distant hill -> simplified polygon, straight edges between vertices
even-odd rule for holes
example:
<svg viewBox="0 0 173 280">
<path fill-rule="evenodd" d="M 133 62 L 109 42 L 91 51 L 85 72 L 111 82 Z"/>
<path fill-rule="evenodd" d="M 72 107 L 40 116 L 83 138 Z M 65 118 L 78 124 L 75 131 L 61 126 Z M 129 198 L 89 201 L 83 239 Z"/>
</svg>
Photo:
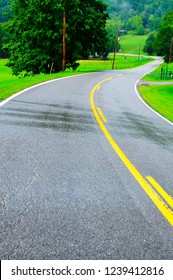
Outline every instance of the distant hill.
<svg viewBox="0 0 173 280">
<path fill-rule="evenodd" d="M 141 33 L 141 35 L 147 32 L 153 31 L 157 29 L 161 21 L 161 18 L 165 15 L 168 10 L 173 10 L 173 0 L 104 0 L 104 2 L 108 4 L 108 11 L 110 15 L 110 19 L 118 18 L 119 22 L 120 28 L 125 29 L 128 31 L 132 31 L 137 35 Z"/>
</svg>

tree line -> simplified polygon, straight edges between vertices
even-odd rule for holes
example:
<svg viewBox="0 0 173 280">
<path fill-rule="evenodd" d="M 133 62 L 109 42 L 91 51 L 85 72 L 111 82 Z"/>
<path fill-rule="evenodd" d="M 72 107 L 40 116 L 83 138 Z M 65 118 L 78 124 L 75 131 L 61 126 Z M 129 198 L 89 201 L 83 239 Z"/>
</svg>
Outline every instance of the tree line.
<svg viewBox="0 0 173 280">
<path fill-rule="evenodd" d="M 62 41 L 63 27 L 63 17 L 65 13 L 66 23 L 65 37 L 66 47 L 66 68 L 76 69 L 78 65 L 77 60 L 84 59 L 97 54 L 102 57 L 106 57 L 108 53 L 114 49 L 115 41 L 115 36 L 121 28 L 124 32 L 129 32 L 136 35 L 149 34 L 144 49 L 146 53 L 162 55 L 168 62 L 172 56 L 172 52 L 170 55 L 173 33 L 173 0 L 140 0 L 88 0 L 84 1 L 80 0 L 11 0 L 11 6 L 8 0 L 0 0 L 0 57 L 10 56 L 8 65 L 12 68 L 13 74 L 17 75 L 23 72 L 36 74 L 41 72 L 43 73 L 58 72 L 62 70 L 63 40 Z M 4 43 L 2 49 L 2 37 Z"/>
<path fill-rule="evenodd" d="M 172 61 L 173 47 L 173 10 L 171 10 L 167 12 L 165 16 L 162 17 L 161 23 L 156 33 L 151 33 L 148 37 L 145 44 L 144 49 L 144 51 L 150 55 L 157 54 L 155 55 L 163 56 L 165 61 L 170 63 Z"/>
<path fill-rule="evenodd" d="M 115 20 L 119 23 L 119 28 L 124 29 L 131 32 L 136 35 L 142 35 L 146 33 L 157 30 L 160 24 L 163 17 L 169 10 L 173 10 L 173 1 L 171 0 L 134 0 L 104 0 L 108 5 L 108 12 L 110 16 L 110 20 Z"/>
</svg>

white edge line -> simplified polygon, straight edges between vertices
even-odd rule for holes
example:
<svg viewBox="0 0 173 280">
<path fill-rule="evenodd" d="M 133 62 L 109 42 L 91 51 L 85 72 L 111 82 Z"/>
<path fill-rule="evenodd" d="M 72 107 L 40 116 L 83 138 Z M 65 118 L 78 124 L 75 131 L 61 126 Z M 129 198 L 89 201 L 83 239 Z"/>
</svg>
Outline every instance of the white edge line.
<svg viewBox="0 0 173 280">
<path fill-rule="evenodd" d="M 0 107 L 4 106 L 7 103 L 16 97 L 32 89 L 43 85 L 46 84 L 53 82 L 54 82 L 64 79 L 71 78 L 84 75 L 92 74 L 94 73 L 85 73 L 83 74 L 79 74 L 66 77 L 58 78 L 50 80 L 34 85 L 23 90 L 19 92 L 14 94 L 8 98 L 1 102 L 0 103 Z M 97 72 L 93 72 L 95 73 Z"/>
<path fill-rule="evenodd" d="M 137 88 L 137 85 L 140 80 L 145 76 L 151 72 L 150 70 L 150 72 L 144 75 L 139 79 L 136 81 L 135 86 L 135 91 L 138 97 L 146 107 L 147 107 L 153 112 L 159 116 L 161 118 L 170 124 L 173 125 L 173 123 L 167 119 L 157 112 L 144 101 L 139 92 Z"/>
</svg>

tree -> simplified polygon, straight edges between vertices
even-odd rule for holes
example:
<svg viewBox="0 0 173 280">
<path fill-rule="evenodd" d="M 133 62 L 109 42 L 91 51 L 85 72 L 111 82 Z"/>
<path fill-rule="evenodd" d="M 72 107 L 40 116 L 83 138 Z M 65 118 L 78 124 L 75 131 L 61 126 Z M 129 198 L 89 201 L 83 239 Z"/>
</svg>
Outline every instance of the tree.
<svg viewBox="0 0 173 280">
<path fill-rule="evenodd" d="M 107 40 L 105 27 L 107 15 L 104 11 L 106 10 L 106 6 L 102 1 L 96 0 L 88 0 L 84 2 L 80 0 L 14 0 L 12 6 L 13 16 L 6 25 L 7 30 L 11 35 L 9 43 L 5 47 L 9 50 L 10 54 L 9 66 L 12 67 L 13 74 L 17 75 L 23 71 L 30 72 L 34 74 L 41 73 L 50 73 L 51 69 L 55 72 L 61 71 L 62 63 L 62 44 L 63 14 L 66 13 L 67 25 L 66 27 L 67 31 L 66 40 L 67 46 L 66 67 L 71 67 L 74 69 L 77 67 L 76 60 L 83 57 L 84 58 L 88 57 L 89 53 L 102 53 L 106 52 L 106 44 Z"/>
<path fill-rule="evenodd" d="M 113 52 L 114 50 L 116 38 L 117 34 L 119 29 L 122 28 L 120 19 L 118 18 L 120 17 L 115 17 L 117 18 L 113 18 L 108 20 L 107 19 L 106 28 L 108 35 L 108 50 L 109 52 Z M 118 47 L 118 51 L 120 47 L 120 46 L 119 44 Z"/>
<path fill-rule="evenodd" d="M 144 46 L 143 51 L 148 54 L 151 55 L 154 53 L 154 48 L 155 36 L 154 34 L 150 34 L 146 41 Z"/>
<path fill-rule="evenodd" d="M 162 18 L 166 13 L 167 11 L 172 10 L 173 10 L 173 0 L 137 0 L 104 0 L 108 5 L 108 10 L 111 19 L 113 14 L 114 15 L 118 16 L 121 22 L 121 24 L 122 28 L 133 33 L 133 34 L 140 35 L 152 32 L 157 30 Z M 138 18 L 132 18 L 136 16 L 141 17 L 142 21 Z"/>
<path fill-rule="evenodd" d="M 10 4 L 9 6 L 10 1 L 13 1 L 11 0 L 0 0 L 0 22 L 3 22 L 8 20 L 8 18 L 6 14 L 7 13 L 9 13 L 11 9 Z"/>
<path fill-rule="evenodd" d="M 2 23 L 0 23 L 0 58 L 4 57 L 3 56 L 2 49 L 2 40 L 3 36 Z"/>
<path fill-rule="evenodd" d="M 143 26 L 142 17 L 137 15 L 135 16 L 131 19 L 131 21 L 132 29 L 134 34 L 137 35 L 144 35 L 145 31 Z"/>
<path fill-rule="evenodd" d="M 161 24 L 157 33 L 155 43 L 155 49 L 157 53 L 157 55 L 163 56 L 166 62 L 168 62 L 170 58 L 170 48 L 173 36 L 173 10 L 171 10 L 164 16 L 161 22 Z"/>
<path fill-rule="evenodd" d="M 3 43 L 2 43 L 5 38 L 8 38 L 8 33 L 7 35 L 3 27 L 3 25 L 5 24 L 0 22 L 0 58 L 7 58 L 9 57 L 9 53 L 7 51 L 3 50 Z"/>
</svg>

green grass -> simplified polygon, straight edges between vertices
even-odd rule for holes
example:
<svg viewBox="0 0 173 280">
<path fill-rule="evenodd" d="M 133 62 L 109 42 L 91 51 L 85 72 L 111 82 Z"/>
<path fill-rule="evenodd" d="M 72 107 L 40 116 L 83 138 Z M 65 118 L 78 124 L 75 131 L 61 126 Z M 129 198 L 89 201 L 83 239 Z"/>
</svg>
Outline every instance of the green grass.
<svg viewBox="0 0 173 280">
<path fill-rule="evenodd" d="M 162 115 L 169 120 L 173 122 L 173 85 L 151 85 L 149 86 L 139 86 L 140 93 L 143 99 L 156 111 Z"/>
<path fill-rule="evenodd" d="M 112 55 L 112 53 L 108 56 L 108 60 L 90 60 L 80 61 L 80 65 L 78 69 L 79 72 L 87 71 L 90 72 L 108 70 L 112 70 L 113 53 Z M 127 56 L 125 57 L 121 55 L 117 54 L 115 60 L 114 70 L 115 68 L 116 70 L 123 69 L 128 69 L 137 67 L 145 64 L 153 60 L 154 59 L 148 58 L 141 58 L 143 59 L 139 60 L 138 56 Z"/>
<path fill-rule="evenodd" d="M 68 70 L 55 74 L 46 75 L 42 74 L 31 77 L 20 78 L 12 75 L 11 69 L 6 66 L 7 60 L 1 59 L 0 62 L 0 101 L 4 100 L 13 94 L 33 85 L 49 80 L 84 73 L 99 71 L 108 70 L 112 70 L 112 62 L 113 54 L 109 54 L 109 60 L 92 60 L 80 61 L 80 66 L 76 71 Z M 146 86 L 148 87 L 140 86 L 139 89 L 142 97 L 151 107 L 171 121 L 173 121 L 173 85 L 167 85 L 163 86 Z M 117 54 L 115 64 L 115 69 L 126 69 L 136 67 L 144 64 L 152 60 L 144 58 L 140 61 L 138 57 L 130 56 L 125 57 Z M 156 74 L 158 74 L 160 70 L 158 69 L 152 73 L 147 76 L 143 79 L 153 81 L 157 81 Z M 168 66 L 173 70 L 173 63 Z"/>
<path fill-rule="evenodd" d="M 169 120 L 173 122 L 173 85 L 169 85 L 167 84 L 165 85 L 157 85 L 139 86 L 139 90 L 142 97 L 153 109 L 162 115 Z M 161 70 L 162 66 L 164 68 L 168 67 L 168 71 L 173 71 L 173 63 L 169 64 L 164 63 L 161 65 L 155 70 L 149 74 L 145 76 L 142 80 L 148 82 L 163 82 L 172 81 L 173 83 L 173 79 L 171 80 L 161 80 Z"/>
<path fill-rule="evenodd" d="M 49 80 L 55 79 L 68 76 L 97 71 L 110 70 L 112 69 L 112 62 L 110 56 L 110 60 L 94 60 L 80 61 L 80 67 L 75 71 L 71 70 L 67 70 L 64 72 L 53 74 L 46 75 L 42 74 L 28 77 L 20 78 L 12 75 L 11 69 L 5 66 L 8 60 L 0 59 L 0 101 L 1 101 L 9 97 L 13 94 L 33 85 Z M 144 64 L 150 61 L 152 59 L 147 59 L 143 58 L 140 62 L 137 57 L 127 57 L 126 59 L 122 56 L 117 55 L 115 63 L 115 69 L 126 69 L 136 67 Z"/>
<path fill-rule="evenodd" d="M 14 94 L 24 89 L 29 87 L 40 83 L 46 81 L 71 75 L 77 74 L 70 70 L 65 72 L 66 73 L 59 72 L 61 73 L 46 75 L 42 74 L 28 77 L 20 78 L 13 75 L 11 69 L 4 65 L 8 62 L 6 61 L 8 60 L 2 59 L 0 61 L 0 101 L 4 100 Z"/>
<path fill-rule="evenodd" d="M 148 33 L 147 35 L 138 36 L 136 35 L 132 35 L 128 34 L 129 35 L 124 35 L 120 36 L 120 38 L 121 52 L 127 54 L 139 54 L 139 50 L 140 52 L 140 54 L 143 55 L 145 54 L 146 55 L 143 51 L 143 49 L 145 42 L 148 37 Z"/>
<path fill-rule="evenodd" d="M 168 70 L 173 72 L 173 63 L 169 64 L 169 65 L 165 63 L 164 63 L 161 65 L 155 70 L 149 74 L 144 77 L 143 78 L 142 80 L 144 81 L 159 82 L 163 81 L 162 79 L 161 81 L 161 68 L 163 67 L 164 69 L 168 68 Z M 163 80 L 165 81 L 172 81 L 168 79 L 166 80 Z M 173 82 L 173 79 L 172 80 Z"/>
</svg>

